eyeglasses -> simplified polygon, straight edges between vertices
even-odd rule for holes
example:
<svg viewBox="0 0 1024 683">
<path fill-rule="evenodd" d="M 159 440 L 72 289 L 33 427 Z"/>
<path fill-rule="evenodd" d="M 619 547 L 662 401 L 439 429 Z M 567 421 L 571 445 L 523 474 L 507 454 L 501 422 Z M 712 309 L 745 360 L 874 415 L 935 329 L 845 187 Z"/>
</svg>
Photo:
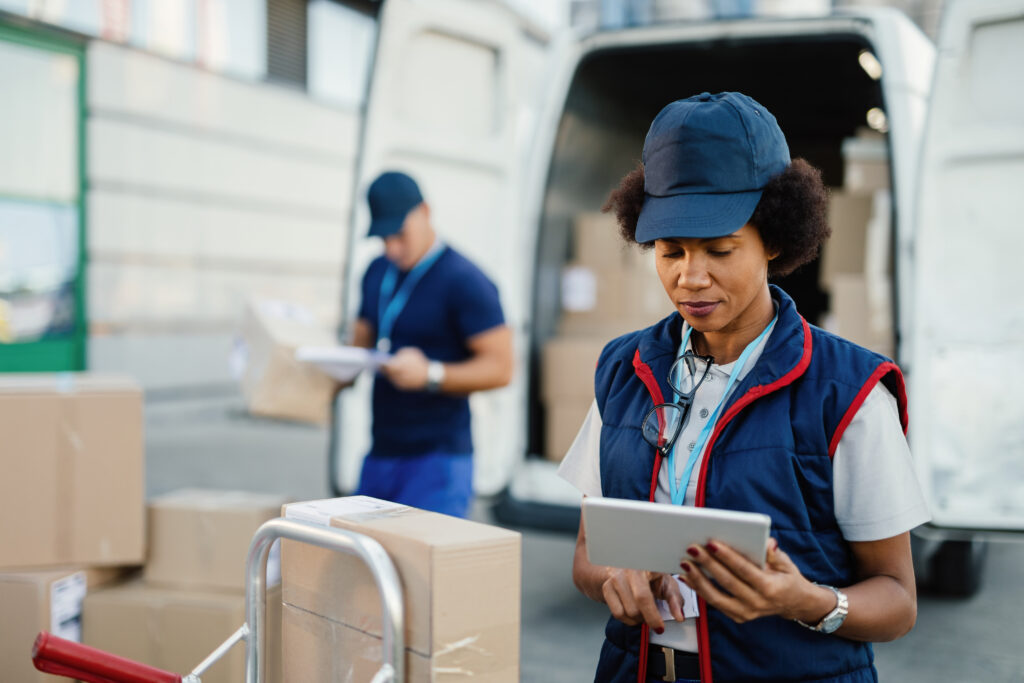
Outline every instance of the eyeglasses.
<svg viewBox="0 0 1024 683">
<path fill-rule="evenodd" d="M 678 397 L 675 401 L 655 406 L 645 417 L 642 426 L 642 437 L 652 446 L 658 449 L 663 457 L 668 455 L 675 441 L 687 420 L 695 393 L 706 377 L 714 361 L 713 357 L 696 355 L 688 351 L 675 361 L 669 372 L 668 383 Z"/>
</svg>

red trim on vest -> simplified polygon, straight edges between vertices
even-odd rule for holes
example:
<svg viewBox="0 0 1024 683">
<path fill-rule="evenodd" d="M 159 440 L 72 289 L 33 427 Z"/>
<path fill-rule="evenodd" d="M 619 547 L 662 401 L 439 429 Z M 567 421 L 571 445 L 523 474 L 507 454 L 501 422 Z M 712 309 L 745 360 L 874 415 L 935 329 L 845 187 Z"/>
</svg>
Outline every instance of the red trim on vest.
<svg viewBox="0 0 1024 683">
<path fill-rule="evenodd" d="M 643 361 L 637 348 L 633 360 L 633 365 L 635 373 L 643 383 L 647 389 L 655 406 L 664 403 L 663 395 L 650 367 Z M 647 677 L 647 652 L 649 645 L 649 627 L 645 622 L 642 626 L 640 648 L 638 655 L 638 683 L 646 683 Z M 655 449 L 655 458 L 653 474 L 649 495 L 649 501 L 653 502 L 657 484 L 657 477 L 661 463 L 661 452 Z"/>
<path fill-rule="evenodd" d="M 890 373 L 895 373 L 897 380 L 897 401 L 904 434 L 906 434 L 908 426 L 907 401 L 906 389 L 901 371 L 894 362 L 884 362 L 879 365 L 861 388 L 844 414 L 831 440 L 828 453 L 830 458 L 833 458 L 843 434 L 869 394 L 883 377 Z"/>
<path fill-rule="evenodd" d="M 755 400 L 790 384 L 805 372 L 809 366 L 812 354 L 812 339 L 808 323 L 801 317 L 804 337 L 803 352 L 801 359 L 794 368 L 772 383 L 753 387 L 735 402 L 717 422 L 705 449 L 699 473 L 694 507 L 704 507 L 707 469 L 713 447 L 718 437 L 727 424 L 742 410 Z M 711 662 L 709 629 L 706 618 L 707 606 L 704 598 L 698 598 L 699 615 L 697 619 L 698 641 L 698 650 L 701 672 L 701 682 L 706 683 L 713 683 Z"/>
</svg>

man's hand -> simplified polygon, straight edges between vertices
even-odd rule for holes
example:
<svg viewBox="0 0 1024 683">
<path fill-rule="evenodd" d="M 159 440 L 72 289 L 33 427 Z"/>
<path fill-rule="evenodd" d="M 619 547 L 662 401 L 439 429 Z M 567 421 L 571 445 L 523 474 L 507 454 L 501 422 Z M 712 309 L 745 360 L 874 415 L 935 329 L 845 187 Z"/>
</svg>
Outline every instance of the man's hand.
<svg viewBox="0 0 1024 683">
<path fill-rule="evenodd" d="M 429 360 L 420 349 L 413 347 L 403 347 L 397 351 L 389 362 L 382 367 L 382 372 L 397 388 L 407 391 L 423 390 L 427 383 L 427 371 Z"/>
<path fill-rule="evenodd" d="M 677 583 L 671 575 L 647 571 L 612 568 L 608 568 L 608 575 L 601 587 L 602 595 L 612 615 L 620 621 L 629 625 L 646 623 L 659 634 L 664 631 L 664 621 L 657 607 L 656 599 L 665 600 L 674 619 L 680 622 L 684 620 L 682 609 L 683 599 Z"/>
</svg>

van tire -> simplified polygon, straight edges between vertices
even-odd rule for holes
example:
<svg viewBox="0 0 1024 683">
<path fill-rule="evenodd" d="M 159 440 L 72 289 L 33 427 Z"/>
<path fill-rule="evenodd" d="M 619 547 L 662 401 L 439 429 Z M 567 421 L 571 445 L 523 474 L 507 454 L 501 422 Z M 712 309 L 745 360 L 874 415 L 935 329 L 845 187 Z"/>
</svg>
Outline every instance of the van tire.
<svg viewBox="0 0 1024 683">
<path fill-rule="evenodd" d="M 935 594 L 956 597 L 969 597 L 974 595 L 980 587 L 984 564 L 989 546 L 983 540 L 973 539 L 971 540 L 949 540 L 942 542 L 932 557 L 929 566 L 928 588 Z"/>
</svg>

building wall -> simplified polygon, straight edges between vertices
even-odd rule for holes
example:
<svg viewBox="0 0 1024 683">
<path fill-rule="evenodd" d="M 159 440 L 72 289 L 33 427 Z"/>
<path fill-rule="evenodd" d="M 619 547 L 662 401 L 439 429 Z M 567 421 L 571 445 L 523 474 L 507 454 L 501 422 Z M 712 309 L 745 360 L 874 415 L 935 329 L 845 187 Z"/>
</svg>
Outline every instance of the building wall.
<svg viewBox="0 0 1024 683">
<path fill-rule="evenodd" d="M 237 80 L 112 43 L 93 41 L 87 50 L 87 297 L 90 325 L 89 368 L 97 371 L 124 371 L 138 378 L 149 392 L 234 390 L 227 359 L 239 317 L 249 296 L 279 298 L 307 306 L 325 323 L 336 324 L 340 305 L 342 268 L 352 197 L 354 160 L 357 148 L 358 112 L 317 103 L 291 88 Z"/>
</svg>

